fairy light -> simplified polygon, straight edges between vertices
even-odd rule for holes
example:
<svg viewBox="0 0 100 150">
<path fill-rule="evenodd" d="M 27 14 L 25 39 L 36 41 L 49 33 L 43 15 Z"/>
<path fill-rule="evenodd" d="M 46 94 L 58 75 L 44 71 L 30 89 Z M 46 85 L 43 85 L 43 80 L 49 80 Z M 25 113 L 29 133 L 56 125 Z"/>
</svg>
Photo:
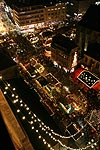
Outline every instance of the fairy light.
<svg viewBox="0 0 100 150">
<path fill-rule="evenodd" d="M 22 107 L 23 105 L 21 102 L 20 106 Z"/>
<path fill-rule="evenodd" d="M 11 90 L 15 91 L 17 89 L 14 88 Z"/>
<path fill-rule="evenodd" d="M 29 110 L 29 107 L 27 107 L 26 110 Z"/>
<path fill-rule="evenodd" d="M 91 144 L 91 148 L 94 148 L 93 144 L 92 146 Z"/>
<path fill-rule="evenodd" d="M 24 116 L 21 118 L 24 120 L 27 118 Z"/>
<path fill-rule="evenodd" d="M 51 147 L 51 145 L 49 144 L 46 146 Z"/>
<path fill-rule="evenodd" d="M 33 131 L 34 127 L 34 126 L 31 127 Z"/>
<path fill-rule="evenodd" d="M 33 121 L 31 121 L 30 124 L 33 124 Z"/>
<path fill-rule="evenodd" d="M 91 139 L 91 142 L 94 142 L 94 139 Z"/>
<path fill-rule="evenodd" d="M 8 86 L 6 86 L 5 89 L 6 91 L 8 88 Z"/>
<path fill-rule="evenodd" d="M 24 101 L 20 100 L 20 104 L 21 103 Z"/>
<path fill-rule="evenodd" d="M 8 92 L 4 91 L 4 95 L 8 94 L 6 93 Z"/>
<path fill-rule="evenodd" d="M 27 107 L 26 103 L 24 106 Z"/>
<path fill-rule="evenodd" d="M 96 146 L 98 141 L 94 143 L 90 143 L 95 141 L 93 140 L 95 139 L 91 139 L 91 142 L 88 142 L 89 146 L 88 144 L 87 146 L 80 149 L 81 148 L 75 149 L 74 149 L 70 147 L 68 147 L 62 143 L 59 139 L 57 139 L 51 135 L 52 134 L 46 131 L 45 133 L 49 135 L 53 140 L 59 142 L 59 144 L 66 148 L 66 149 L 73 150 L 84 150 L 90 147 L 93 148 L 95 144 Z M 58 135 L 58 137 L 63 138 L 70 138 L 71 137 L 76 135 L 74 135 L 68 136 L 68 137 L 60 135 L 56 133 L 51 129 L 49 128 L 51 127 L 47 127 L 40 119 L 38 121 L 38 117 L 33 113 L 34 116 L 30 117 L 32 118 L 33 117 L 33 120 L 34 118 L 35 117 L 37 118 L 34 120 L 34 122 L 38 122 L 39 123 L 39 127 L 45 131 L 44 129 L 46 129 L 52 132 L 53 135 Z M 50 144 L 46 143 L 50 149 L 50 150 L 54 150 L 51 146 Z M 24 120 L 27 118 L 24 116 L 21 118 Z M 20 109 L 17 109 L 17 112 L 20 112 Z M 34 129 L 34 126 L 32 126 L 31 129 Z M 38 132 L 38 130 L 35 130 L 35 132 Z M 22 104 L 22 105 L 19 106 L 26 106 Z M 40 122 L 41 124 L 43 126 L 40 126 Z M 27 107 L 28 109 L 29 111 L 29 107 Z M 10 84 L 7 85 L 10 86 Z M 18 98 L 18 96 L 15 97 Z M 43 139 L 42 136 L 41 138 Z M 12 95 L 14 95 L 13 93 Z M 44 142 L 46 142 L 45 140 Z"/>
<path fill-rule="evenodd" d="M 32 112 L 27 113 L 30 115 L 31 113 Z"/>
<path fill-rule="evenodd" d="M 35 131 L 38 132 L 38 130 Z"/>
<path fill-rule="evenodd" d="M 17 99 L 13 101 L 13 103 L 17 103 L 18 101 L 18 99 Z"/>
<path fill-rule="evenodd" d="M 18 95 L 14 96 L 17 98 L 18 98 Z"/>
<path fill-rule="evenodd" d="M 0 80 L 2 80 L 2 76 L 0 76 Z"/>
<path fill-rule="evenodd" d="M 39 134 L 39 139 L 41 139 L 41 136 Z"/>
<path fill-rule="evenodd" d="M 33 115 L 31 118 L 32 119 L 34 119 Z"/>
<path fill-rule="evenodd" d="M 17 112 L 20 112 L 20 109 L 17 109 Z"/>
<path fill-rule="evenodd" d="M 12 98 L 13 97 L 16 95 L 12 94 Z"/>
<path fill-rule="evenodd" d="M 10 87 L 10 84 L 8 84 L 8 87 Z"/>
</svg>

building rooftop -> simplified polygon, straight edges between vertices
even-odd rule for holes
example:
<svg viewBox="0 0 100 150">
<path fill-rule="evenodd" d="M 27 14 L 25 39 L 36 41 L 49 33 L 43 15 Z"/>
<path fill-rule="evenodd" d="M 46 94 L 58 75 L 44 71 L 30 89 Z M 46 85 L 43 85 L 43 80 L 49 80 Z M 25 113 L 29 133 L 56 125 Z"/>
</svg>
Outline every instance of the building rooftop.
<svg viewBox="0 0 100 150">
<path fill-rule="evenodd" d="M 13 0 L 15 1 L 11 0 L 5 0 L 6 3 L 11 6 L 21 7 L 25 7 L 35 5 L 52 5 L 56 3 L 58 1 L 56 0 Z"/>
<path fill-rule="evenodd" d="M 100 14 L 100 3 L 99 5 L 91 4 L 87 11 L 86 12 L 83 16 L 81 20 L 79 21 L 79 25 L 80 25 L 89 29 L 94 30 L 100 32 L 100 16 L 99 18 Z"/>
<path fill-rule="evenodd" d="M 69 54 L 73 48 L 77 47 L 75 43 L 67 37 L 65 37 L 65 36 L 61 34 L 57 34 L 57 35 L 53 37 L 51 46 L 55 48 L 62 49 L 60 50 L 65 51 L 63 52 Z"/>
</svg>

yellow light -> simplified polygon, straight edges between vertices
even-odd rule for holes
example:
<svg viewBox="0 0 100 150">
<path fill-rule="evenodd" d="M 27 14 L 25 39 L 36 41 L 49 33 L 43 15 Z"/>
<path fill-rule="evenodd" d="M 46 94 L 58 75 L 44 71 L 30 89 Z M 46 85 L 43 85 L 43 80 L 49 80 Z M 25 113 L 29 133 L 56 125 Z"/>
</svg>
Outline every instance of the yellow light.
<svg viewBox="0 0 100 150">
<path fill-rule="evenodd" d="M 0 76 L 0 80 L 2 80 L 2 76 Z"/>
</svg>

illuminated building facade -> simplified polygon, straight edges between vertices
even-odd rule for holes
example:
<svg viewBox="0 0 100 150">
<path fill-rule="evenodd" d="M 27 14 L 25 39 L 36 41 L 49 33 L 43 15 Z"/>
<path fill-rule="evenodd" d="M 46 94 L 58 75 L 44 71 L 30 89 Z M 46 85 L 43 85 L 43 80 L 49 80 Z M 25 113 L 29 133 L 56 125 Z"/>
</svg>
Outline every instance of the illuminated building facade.
<svg viewBox="0 0 100 150">
<path fill-rule="evenodd" d="M 22 26 L 26 25 L 35 24 L 42 23 L 42 26 L 44 22 L 46 23 L 56 21 L 64 21 L 66 18 L 66 7 L 65 3 L 58 3 L 46 5 L 42 4 L 35 4 L 35 2 L 31 2 L 33 3 L 29 5 L 24 2 L 23 1 L 20 5 L 19 1 L 18 3 L 13 4 L 12 9 L 13 14 L 13 18 L 15 22 L 18 26 Z"/>
<path fill-rule="evenodd" d="M 70 38 L 63 36 L 65 35 L 59 34 L 57 35 L 54 37 L 53 36 L 51 47 L 51 59 L 57 63 L 59 65 L 65 68 L 66 68 L 66 72 L 68 69 L 68 71 L 75 67 L 77 64 L 77 52 L 78 48 L 74 42 L 69 39 Z"/>
</svg>

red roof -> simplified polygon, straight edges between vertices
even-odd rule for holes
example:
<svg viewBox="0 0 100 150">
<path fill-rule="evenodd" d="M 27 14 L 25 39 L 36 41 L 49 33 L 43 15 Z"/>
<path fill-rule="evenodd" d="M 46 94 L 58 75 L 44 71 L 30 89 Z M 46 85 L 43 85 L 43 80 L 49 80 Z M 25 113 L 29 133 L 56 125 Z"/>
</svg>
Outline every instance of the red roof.
<svg viewBox="0 0 100 150">
<path fill-rule="evenodd" d="M 85 70 L 81 68 L 79 68 L 76 70 L 72 73 L 71 72 L 71 76 L 75 83 L 78 83 L 78 80 L 77 79 L 80 74 L 81 73 Z"/>
<path fill-rule="evenodd" d="M 100 81 L 98 81 L 92 88 L 98 92 L 100 89 Z"/>
<path fill-rule="evenodd" d="M 72 73 L 71 74 L 71 78 L 72 78 L 74 82 L 78 84 L 79 80 L 78 78 L 82 73 L 83 72 L 87 71 L 81 68 L 79 68 L 77 69 Z M 98 92 L 100 89 L 100 81 L 98 77 L 97 76 L 97 81 L 94 83 L 95 84 L 90 87 L 88 85 L 88 88 L 91 88 Z M 83 81 L 82 84 L 86 86 L 86 83 L 85 85 Z M 91 73 L 91 72 L 90 71 L 90 73 Z M 95 77 L 96 77 L 96 76 L 95 75 Z M 80 79 L 80 81 L 81 81 L 81 80 Z"/>
</svg>

